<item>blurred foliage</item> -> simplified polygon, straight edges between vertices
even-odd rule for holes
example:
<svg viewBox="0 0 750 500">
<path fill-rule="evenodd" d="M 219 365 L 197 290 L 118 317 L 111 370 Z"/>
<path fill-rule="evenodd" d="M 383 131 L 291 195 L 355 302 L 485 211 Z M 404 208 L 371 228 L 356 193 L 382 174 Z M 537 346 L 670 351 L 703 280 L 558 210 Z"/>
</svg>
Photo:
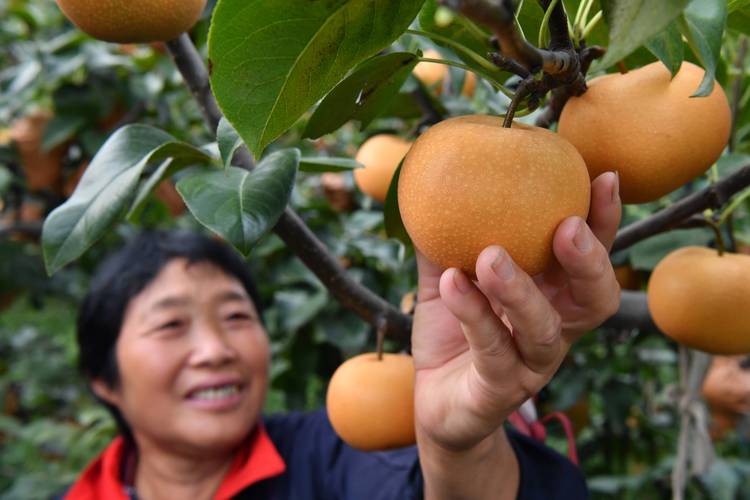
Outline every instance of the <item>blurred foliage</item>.
<svg viewBox="0 0 750 500">
<path fill-rule="evenodd" d="M 214 142 L 171 60 L 160 45 L 124 46 L 93 41 L 65 22 L 53 1 L 0 0 L 0 224 L 39 220 L 67 197 L 62 186 L 30 191 L 17 146 L 6 137 L 15 120 L 41 109 L 54 113 L 44 132 L 44 149 L 63 148 L 61 185 L 70 181 L 115 128 L 131 122 L 151 124 L 196 147 Z M 75 312 L 97 262 L 138 227 L 180 227 L 202 230 L 189 213 L 173 216 L 164 200 L 154 195 L 132 225 L 122 224 L 79 259 L 50 279 L 44 274 L 38 242 L 31 238 L 0 238 L 0 499 L 45 498 L 64 489 L 116 432 L 108 414 L 93 400 L 76 370 Z M 676 397 L 677 369 L 675 344 L 656 332 L 598 330 L 583 337 L 539 399 L 541 412 L 565 411 L 578 426 L 577 447 L 593 496 L 600 499 L 670 498 L 669 476 L 679 430 Z M 333 300 L 317 278 L 271 233 L 256 245 L 249 262 L 266 304 L 265 320 L 272 342 L 273 367 L 266 412 L 322 407 L 327 380 L 344 358 L 375 347 L 372 328 Z M 384 234 L 383 207 L 355 190 L 351 173 L 339 174 L 343 184 L 333 194 L 322 175 L 300 173 L 290 203 L 355 279 L 395 305 L 415 287 L 415 263 L 412 251 Z M 410 135 L 418 118 L 407 93 L 417 85 L 410 77 L 393 105 L 364 130 L 354 123 L 315 141 L 302 141 L 304 120 L 270 147 L 301 147 L 303 155 L 352 157 L 365 137 L 385 130 Z M 732 431 L 716 443 L 719 459 L 707 475 L 689 484 L 689 499 L 750 499 L 750 442 L 747 435 Z M 714 171 L 658 202 L 626 208 L 623 224 L 638 220 L 745 164 L 750 148 L 750 78 L 745 78 L 741 90 L 736 154 L 724 156 Z M 672 232 L 645 241 L 612 258 L 647 273 L 667 251 L 688 243 L 711 244 L 712 233 L 698 229 Z M 462 72 L 451 67 L 452 80 L 439 99 L 450 113 L 501 112 L 509 101 L 481 79 L 472 102 L 461 96 Z M 730 10 L 730 27 L 739 26 L 728 34 L 716 78 L 728 90 L 739 70 L 726 67 L 738 54 L 737 32 L 747 28 L 736 22 L 746 9 Z M 750 243 L 750 223 L 747 202 L 734 215 L 735 237 Z M 439 48 L 422 38 L 405 34 L 393 48 L 397 50 Z M 191 34 L 205 56 L 208 19 L 206 15 Z M 528 32 L 542 18 L 529 1 L 520 21 Z M 564 452 L 566 444 L 561 429 L 550 425 L 548 443 Z M 642 48 L 625 59 L 633 66 L 656 58 Z M 30 203 L 42 208 L 39 214 L 23 212 Z M 386 349 L 397 350 L 406 347 L 392 342 Z M 440 48 L 446 57 L 457 58 L 449 49 Z M 598 28 L 591 37 L 607 37 Z"/>
</svg>

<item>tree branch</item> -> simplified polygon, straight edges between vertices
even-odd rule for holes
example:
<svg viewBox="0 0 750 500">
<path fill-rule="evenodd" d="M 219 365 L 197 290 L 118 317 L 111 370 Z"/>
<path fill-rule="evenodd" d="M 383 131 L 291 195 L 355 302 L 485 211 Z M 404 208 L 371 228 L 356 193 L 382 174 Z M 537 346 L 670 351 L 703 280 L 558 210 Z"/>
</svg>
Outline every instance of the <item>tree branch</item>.
<svg viewBox="0 0 750 500">
<path fill-rule="evenodd" d="M 273 230 L 321 281 L 343 305 L 374 325 L 378 318 L 384 318 L 389 336 L 403 340 L 409 339 L 411 331 L 411 317 L 403 314 L 392 305 L 352 279 L 338 261 L 292 209 L 287 207 Z M 207 72 L 199 53 L 187 35 L 183 34 L 177 39 L 166 44 L 179 70 L 201 108 L 208 125 L 215 132 L 222 115 L 211 91 Z M 234 159 L 234 163 L 238 166 L 249 169 L 253 168 L 253 158 L 244 144 Z"/>
<path fill-rule="evenodd" d="M 550 25 L 553 41 L 552 50 L 540 49 L 529 43 L 520 33 L 516 27 L 515 20 L 515 6 L 513 0 L 441 0 L 442 4 L 491 29 L 497 38 L 501 50 L 504 56 L 515 61 L 523 66 L 533 74 L 541 70 L 550 75 L 570 74 L 578 63 L 578 58 L 567 35 L 567 21 L 560 2 L 554 10 Z M 558 31 L 560 14 L 565 25 L 565 35 L 570 45 L 566 47 L 563 39 Z"/>
<path fill-rule="evenodd" d="M 617 329 L 620 330 L 636 328 L 640 330 L 653 331 L 658 331 L 649 311 L 647 301 L 647 294 L 643 292 L 624 290 L 621 293 L 621 299 L 620 306 L 616 314 L 605 321 L 601 327 Z"/>
<path fill-rule="evenodd" d="M 747 165 L 713 185 L 686 197 L 670 206 L 644 219 L 631 224 L 620 230 L 613 245 L 612 252 L 621 251 L 646 238 L 673 229 L 691 216 L 708 208 L 718 208 L 724 205 L 731 196 L 750 185 L 750 165 Z"/>
<path fill-rule="evenodd" d="M 183 34 L 176 39 L 165 43 L 169 53 L 199 106 L 212 133 L 216 134 L 219 122 L 223 116 L 211 91 L 209 78 L 209 74 L 198 51 L 187 34 Z M 249 169 L 254 168 L 254 160 L 248 149 L 243 146 L 236 151 L 234 159 L 236 165 Z"/>
<path fill-rule="evenodd" d="M 518 30 L 515 18 L 515 6 L 513 0 L 442 0 L 441 3 L 480 23 L 489 27 L 494 33 L 494 40 L 502 54 L 490 54 L 490 58 L 496 66 L 504 70 L 513 72 L 526 82 L 523 88 L 524 92 L 518 92 L 512 103 L 512 107 L 506 115 L 506 123 L 512 121 L 515 109 L 524 98 L 528 97 L 530 109 L 535 108 L 547 93 L 554 90 L 548 109 L 537 119 L 540 126 L 548 127 L 558 116 L 568 97 L 582 95 L 586 90 L 585 75 L 593 59 L 602 56 L 605 50 L 599 47 L 588 49 L 584 47 L 575 48 L 568 32 L 568 23 L 562 0 L 557 2 L 550 13 L 549 23 L 550 39 L 549 49 L 538 48 L 529 43 Z M 551 0 L 540 0 L 541 7 L 546 11 L 551 4 Z M 532 76 L 540 70 L 544 73 L 538 79 Z"/>
</svg>

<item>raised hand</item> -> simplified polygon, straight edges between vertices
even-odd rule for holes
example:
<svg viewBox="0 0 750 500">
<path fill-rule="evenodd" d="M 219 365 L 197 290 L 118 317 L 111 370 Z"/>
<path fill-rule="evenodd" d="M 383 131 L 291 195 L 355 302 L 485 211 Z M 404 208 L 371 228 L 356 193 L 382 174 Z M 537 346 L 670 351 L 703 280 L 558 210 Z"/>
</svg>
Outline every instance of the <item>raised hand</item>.
<svg viewBox="0 0 750 500">
<path fill-rule="evenodd" d="M 619 289 L 608 255 L 620 218 L 621 206 L 618 194 L 618 179 L 614 173 L 604 173 L 592 182 L 591 208 L 588 222 L 574 216 L 564 220 L 554 234 L 553 249 L 557 262 L 542 274 L 532 277 L 519 268 L 502 248 L 495 246 L 486 248 L 476 261 L 476 283 L 456 269 L 441 270 L 422 255 L 418 256 L 419 275 L 418 304 L 415 313 L 412 346 L 416 369 L 415 413 L 419 439 L 452 450 L 470 449 L 499 428 L 510 413 L 547 383 L 556 371 L 573 342 L 582 334 L 597 326 L 616 311 L 619 304 Z"/>
</svg>

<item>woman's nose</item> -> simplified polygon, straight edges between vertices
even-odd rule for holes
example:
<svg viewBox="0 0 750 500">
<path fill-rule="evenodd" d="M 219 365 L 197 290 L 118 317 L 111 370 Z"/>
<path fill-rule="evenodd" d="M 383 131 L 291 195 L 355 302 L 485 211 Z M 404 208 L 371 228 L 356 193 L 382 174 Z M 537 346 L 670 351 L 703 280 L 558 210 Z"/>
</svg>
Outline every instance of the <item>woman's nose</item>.
<svg viewBox="0 0 750 500">
<path fill-rule="evenodd" d="M 231 344 L 228 337 L 219 325 L 212 322 L 207 322 L 195 325 L 195 331 L 193 335 L 193 343 L 192 364 L 197 365 L 221 365 L 233 361 L 236 357 L 236 352 L 234 348 Z"/>
</svg>

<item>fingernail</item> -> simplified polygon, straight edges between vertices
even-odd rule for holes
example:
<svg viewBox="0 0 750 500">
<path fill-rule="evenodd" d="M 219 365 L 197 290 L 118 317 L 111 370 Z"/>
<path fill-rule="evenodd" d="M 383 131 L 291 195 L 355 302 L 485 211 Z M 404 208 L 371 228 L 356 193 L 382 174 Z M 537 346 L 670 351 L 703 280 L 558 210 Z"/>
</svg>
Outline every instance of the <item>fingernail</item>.
<svg viewBox="0 0 750 500">
<path fill-rule="evenodd" d="M 504 250 L 500 249 L 497 254 L 491 266 L 496 275 L 503 280 L 510 280 L 514 275 L 514 269 L 513 264 L 508 254 Z"/>
<path fill-rule="evenodd" d="M 613 184 L 612 190 L 611 197 L 612 202 L 617 202 L 619 199 L 619 190 L 620 180 L 619 171 L 615 171 L 615 180 Z"/>
<path fill-rule="evenodd" d="M 578 250 L 582 253 L 588 253 L 592 248 L 593 244 L 591 236 L 587 228 L 585 223 L 581 220 L 574 236 L 573 241 Z"/>
<path fill-rule="evenodd" d="M 461 293 L 465 294 L 469 292 L 472 288 L 471 284 L 466 276 L 458 269 L 454 269 L 453 274 L 453 280 L 456 287 Z"/>
</svg>

